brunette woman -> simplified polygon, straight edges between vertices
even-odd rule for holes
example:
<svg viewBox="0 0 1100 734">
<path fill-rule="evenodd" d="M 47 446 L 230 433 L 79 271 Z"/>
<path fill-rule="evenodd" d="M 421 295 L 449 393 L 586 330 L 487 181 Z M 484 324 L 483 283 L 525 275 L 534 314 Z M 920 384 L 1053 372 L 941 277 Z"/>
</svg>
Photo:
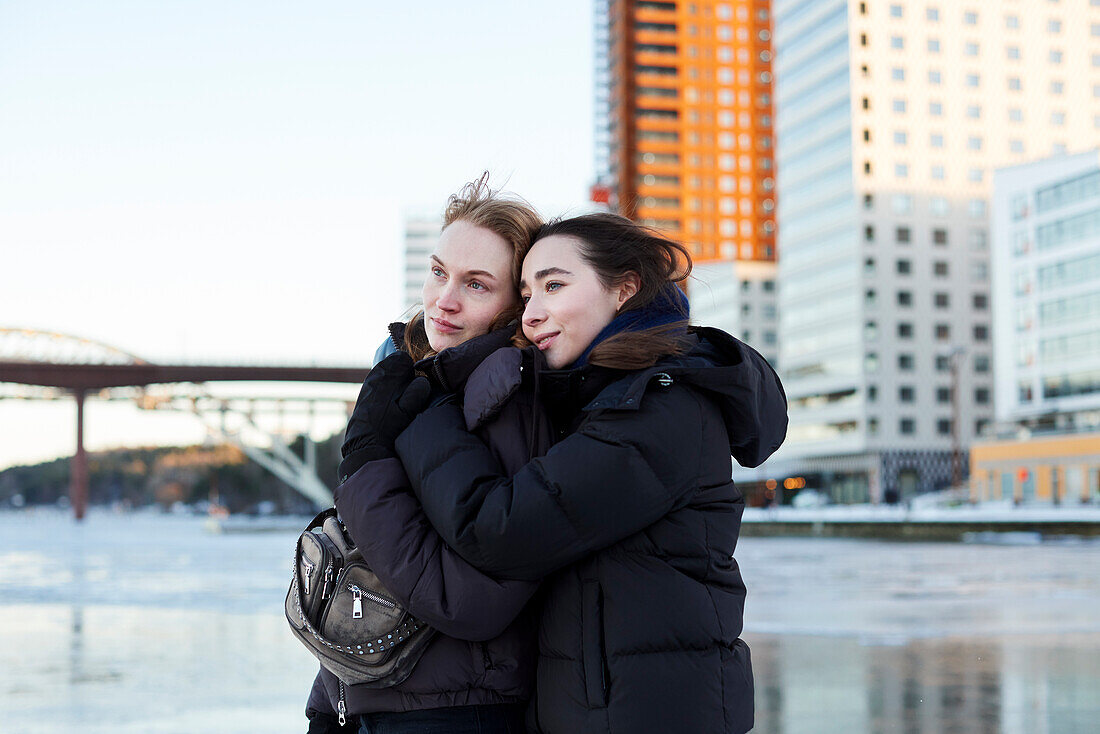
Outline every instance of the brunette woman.
<svg viewBox="0 0 1100 734">
<path fill-rule="evenodd" d="M 616 215 L 594 214 L 543 226 L 522 267 L 523 333 L 535 345 L 522 352 L 502 349 L 480 363 L 469 384 L 492 384 L 496 402 L 484 399 L 475 413 L 451 404 L 428 408 L 397 439 L 396 448 L 423 508 L 448 545 L 479 569 L 504 578 L 544 580 L 536 693 L 528 714 L 528 727 L 548 734 L 708 732 L 746 732 L 753 726 L 753 679 L 748 646 L 740 638 L 745 590 L 734 555 L 744 503 L 731 478 L 731 454 L 744 466 L 757 466 L 779 447 L 787 429 L 786 400 L 777 374 L 757 352 L 721 331 L 689 327 L 687 302 L 675 283 L 689 274 L 690 261 L 685 248 Z M 525 396 L 537 397 L 529 425 L 546 425 L 553 447 L 512 474 L 503 464 L 530 455 L 536 430 L 518 425 L 514 439 L 489 447 L 468 429 L 479 415 L 492 415 Z"/>
<path fill-rule="evenodd" d="M 509 734 L 522 731 L 522 712 L 532 692 L 536 656 L 533 621 L 523 611 L 536 586 L 526 581 L 498 581 L 478 571 L 446 547 L 425 520 L 392 448 L 393 438 L 408 422 L 413 405 L 435 395 L 464 394 L 466 378 L 486 355 L 510 343 L 521 306 L 517 286 L 519 265 L 542 219 L 526 202 L 489 190 L 485 176 L 449 200 L 440 241 L 432 255 L 423 290 L 423 309 L 407 324 L 391 324 L 391 338 L 380 352 L 387 353 L 366 378 L 345 436 L 334 504 L 365 560 L 388 588 L 413 614 L 439 631 L 406 680 L 386 689 L 346 685 L 322 667 L 307 704 L 310 732 Z M 388 407 L 403 398 L 400 409 Z"/>
</svg>

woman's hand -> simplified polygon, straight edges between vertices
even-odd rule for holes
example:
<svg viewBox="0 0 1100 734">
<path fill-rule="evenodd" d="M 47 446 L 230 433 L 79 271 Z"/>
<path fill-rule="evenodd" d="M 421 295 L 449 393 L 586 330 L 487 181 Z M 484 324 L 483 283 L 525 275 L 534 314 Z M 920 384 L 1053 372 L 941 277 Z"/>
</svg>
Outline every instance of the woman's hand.
<svg viewBox="0 0 1100 734">
<path fill-rule="evenodd" d="M 407 353 L 399 351 L 387 357 L 376 365 L 365 379 L 346 430 L 341 450 L 342 459 L 339 469 L 339 482 L 343 482 L 364 464 L 370 461 L 395 456 L 394 445 L 397 437 L 427 405 L 431 386 L 426 378 L 415 376 L 412 360 Z"/>
</svg>

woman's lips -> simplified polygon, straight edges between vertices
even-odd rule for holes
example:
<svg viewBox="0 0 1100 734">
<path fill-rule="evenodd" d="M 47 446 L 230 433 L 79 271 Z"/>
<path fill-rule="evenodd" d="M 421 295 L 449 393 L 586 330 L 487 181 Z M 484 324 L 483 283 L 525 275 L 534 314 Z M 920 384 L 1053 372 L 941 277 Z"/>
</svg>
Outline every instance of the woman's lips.
<svg viewBox="0 0 1100 734">
<path fill-rule="evenodd" d="M 452 334 L 461 330 L 461 327 L 439 318 L 432 317 L 430 320 L 436 330 L 442 334 Z"/>
<path fill-rule="evenodd" d="M 555 341 L 560 332 L 553 332 L 553 333 L 542 335 L 538 337 L 534 340 L 540 351 L 546 351 Z"/>
</svg>

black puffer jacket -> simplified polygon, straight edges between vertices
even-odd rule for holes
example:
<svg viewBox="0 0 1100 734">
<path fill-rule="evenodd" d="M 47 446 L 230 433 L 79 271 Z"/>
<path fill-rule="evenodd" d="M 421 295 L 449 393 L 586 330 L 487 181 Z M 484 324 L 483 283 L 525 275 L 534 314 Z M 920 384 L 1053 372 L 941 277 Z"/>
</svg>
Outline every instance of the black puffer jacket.
<svg viewBox="0 0 1100 734">
<path fill-rule="evenodd" d="M 440 630 L 406 681 L 385 689 L 343 686 L 348 714 L 409 711 L 452 706 L 525 702 L 532 694 L 536 656 L 534 619 L 524 609 L 538 585 L 527 581 L 497 581 L 474 568 L 443 543 L 425 517 L 397 458 L 369 462 L 335 490 L 335 504 L 357 547 L 385 585 L 412 613 Z M 464 392 L 467 378 L 486 355 L 509 343 L 511 328 L 473 339 L 417 365 L 428 374 L 437 393 Z M 333 716 L 341 694 L 341 683 L 323 667 L 316 678 L 307 707 L 307 716 Z M 476 404 L 485 400 L 475 392 L 469 396 Z"/>
<path fill-rule="evenodd" d="M 787 426 L 786 401 L 778 376 L 757 352 L 720 331 L 696 328 L 697 344 L 689 353 L 628 374 L 590 367 L 543 375 L 543 396 L 565 438 L 510 478 L 478 437 L 467 432 L 461 412 L 453 406 L 430 408 L 399 437 L 397 450 L 428 516 L 449 545 L 482 570 L 505 577 L 536 579 L 548 575 L 540 624 L 538 678 L 529 723 L 549 734 L 748 731 L 753 725 L 753 680 L 748 647 L 740 640 L 745 590 L 734 555 L 744 501 L 731 480 L 731 453 L 743 466 L 757 466 L 781 445 Z M 499 351 L 474 373 L 499 368 Z M 510 395 L 503 377 L 496 377 L 500 395 Z"/>
</svg>

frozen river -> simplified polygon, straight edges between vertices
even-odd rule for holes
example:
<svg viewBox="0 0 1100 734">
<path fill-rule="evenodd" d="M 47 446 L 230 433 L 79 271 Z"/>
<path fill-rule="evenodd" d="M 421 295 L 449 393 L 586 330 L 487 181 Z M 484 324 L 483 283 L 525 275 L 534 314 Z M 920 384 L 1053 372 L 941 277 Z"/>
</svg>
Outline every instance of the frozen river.
<svg viewBox="0 0 1100 734">
<path fill-rule="evenodd" d="M 749 588 L 745 636 L 752 647 L 757 689 L 757 732 L 782 734 L 996 732 L 1061 734 L 1098 731 L 1100 718 L 1100 542 L 1064 542 L 1022 546 L 909 543 L 836 539 L 746 538 L 736 553 Z M 287 631 L 282 611 L 295 533 L 209 535 L 199 519 L 153 515 L 120 516 L 94 511 L 81 526 L 57 512 L 0 514 L 0 730 L 6 733 L 304 732 L 304 701 L 315 670 L 313 659 Z"/>
</svg>

